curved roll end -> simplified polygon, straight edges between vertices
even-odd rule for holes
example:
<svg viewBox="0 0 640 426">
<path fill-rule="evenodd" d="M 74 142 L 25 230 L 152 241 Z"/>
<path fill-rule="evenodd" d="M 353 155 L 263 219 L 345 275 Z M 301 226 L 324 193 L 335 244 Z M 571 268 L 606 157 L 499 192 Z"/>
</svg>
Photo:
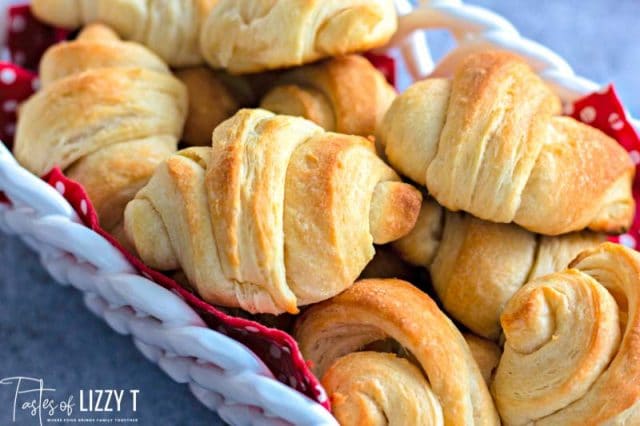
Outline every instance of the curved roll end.
<svg viewBox="0 0 640 426">
<path fill-rule="evenodd" d="M 451 81 L 444 79 L 429 79 L 415 83 L 393 101 L 377 129 L 378 140 L 385 149 L 385 153 L 390 163 L 401 173 L 417 183 L 425 186 L 428 167 L 436 155 L 441 131 L 445 124 L 451 90 Z"/>
<path fill-rule="evenodd" d="M 635 213 L 636 207 L 631 188 L 633 184 L 635 170 L 635 166 L 628 167 L 628 172 L 620 176 L 611 186 L 605 195 L 603 201 L 603 207 L 593 219 L 589 225 L 589 229 L 599 232 L 615 233 L 619 234 L 627 231 L 632 224 Z"/>
<path fill-rule="evenodd" d="M 508 303 L 502 316 L 502 322 L 506 337 L 505 350 L 493 383 L 493 392 L 503 420 L 508 424 L 527 424 L 531 422 L 543 424 L 630 424 L 639 421 L 637 407 L 640 402 L 640 366 L 637 361 L 640 356 L 640 320 L 638 310 L 640 298 L 640 255 L 620 245 L 606 243 L 584 251 L 570 265 L 571 269 L 539 278 L 525 285 Z"/>
<path fill-rule="evenodd" d="M 408 234 L 414 226 L 418 217 L 422 201 L 422 195 L 419 190 L 408 184 L 392 181 L 385 181 L 377 184 L 374 190 L 372 198 L 370 214 L 370 229 L 375 244 L 384 244 L 398 239 Z"/>
<path fill-rule="evenodd" d="M 282 85 L 276 87 L 266 94 L 261 103 L 260 107 L 278 114 L 282 114 L 303 117 L 314 122 L 326 130 L 331 131 L 336 131 L 336 123 L 333 109 L 328 100 L 323 93 L 310 87 L 305 87 L 297 85 Z"/>
<path fill-rule="evenodd" d="M 401 384 L 405 379 L 417 385 L 416 371 L 420 371 L 422 388 L 425 392 L 424 381 L 428 381 L 442 409 L 442 416 L 446 424 L 483 425 L 497 425 L 499 420 L 484 380 L 467 344 L 459 331 L 428 296 L 405 281 L 393 279 L 370 279 L 359 281 L 339 295 L 307 310 L 298 321 L 295 333 L 303 355 L 314 363 L 314 372 L 325 379 L 338 409 L 349 409 L 355 405 L 357 410 L 372 408 L 372 417 L 387 410 L 379 410 L 377 401 L 382 401 L 390 407 L 402 407 L 418 418 L 433 420 L 433 407 L 420 401 L 430 401 L 430 396 L 403 393 Z M 393 356 L 358 351 L 373 349 L 377 342 L 392 340 L 399 353 L 406 355 L 408 361 L 400 361 Z M 353 406 L 349 401 L 339 400 L 351 383 L 356 390 L 365 383 L 372 398 L 363 399 L 354 394 Z M 404 379 L 386 379 L 394 370 Z M 431 424 L 427 422 L 406 421 L 399 424 Z M 344 415 L 348 421 L 351 417 L 347 411 Z"/>
<path fill-rule="evenodd" d="M 427 197 L 422 204 L 416 223 L 412 230 L 406 235 L 393 243 L 394 248 L 404 260 L 416 266 L 420 266 L 430 268 L 438 252 L 440 243 L 443 235 L 443 228 L 445 213 L 442 207 L 431 199 Z"/>
<path fill-rule="evenodd" d="M 550 124 L 548 141 L 542 149 L 522 195 L 521 203 L 514 221 L 529 230 L 547 235 L 558 235 L 586 228 L 596 231 L 612 233 L 623 232 L 630 226 L 634 213 L 634 203 L 631 190 L 635 167 L 628 154 L 617 142 L 599 130 L 579 122 L 569 117 L 552 117 Z M 578 191 L 576 182 L 580 182 Z"/>
<path fill-rule="evenodd" d="M 106 146 L 82 158 L 65 170 L 65 174 L 70 178 L 82 183 L 97 212 L 102 228 L 109 232 L 122 221 L 122 215 L 126 205 L 147 182 L 161 162 L 170 157 L 177 147 L 177 138 L 169 135 L 163 135 Z"/>
<path fill-rule="evenodd" d="M 328 370 L 322 379 L 322 383 L 331 401 L 333 414 L 342 426 L 387 424 L 389 419 L 393 419 L 393 424 L 444 425 L 442 409 L 441 405 L 421 371 L 407 360 L 390 353 L 366 352 L 355 352 L 338 359 Z"/>
<path fill-rule="evenodd" d="M 174 252 L 167 232 L 161 216 L 149 201 L 143 198 L 136 198 L 128 203 L 125 209 L 124 216 L 124 221 L 125 233 L 127 238 L 146 265 L 152 268 L 160 270 L 173 270 L 179 268 L 179 262 Z"/>
</svg>

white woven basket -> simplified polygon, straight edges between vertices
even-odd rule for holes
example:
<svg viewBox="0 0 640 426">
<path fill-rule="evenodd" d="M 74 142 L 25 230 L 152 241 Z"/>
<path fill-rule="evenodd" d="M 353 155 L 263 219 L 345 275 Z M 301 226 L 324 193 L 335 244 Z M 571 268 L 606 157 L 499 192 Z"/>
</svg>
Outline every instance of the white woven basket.
<svg viewBox="0 0 640 426">
<path fill-rule="evenodd" d="M 135 344 L 147 358 L 157 364 L 175 381 L 188 384 L 194 395 L 209 408 L 218 412 L 225 421 L 235 425 L 325 425 L 337 423 L 326 410 L 306 397 L 277 381 L 259 359 L 243 345 L 207 327 L 195 312 L 178 296 L 138 274 L 116 249 L 100 236 L 82 225 L 71 207 L 57 191 L 21 167 L 6 148 L 0 143 L 0 189 L 13 201 L 12 206 L 0 204 L 0 227 L 5 233 L 18 235 L 34 250 L 39 253 L 42 264 L 61 285 L 71 284 L 85 294 L 84 300 L 90 310 L 103 318 L 117 332 L 131 335 Z M 422 30 L 449 29 L 457 42 L 457 47 L 448 57 L 445 71 L 470 51 L 495 47 L 514 51 L 527 58 L 536 71 L 554 88 L 563 100 L 568 101 L 599 89 L 599 85 L 576 75 L 565 61 L 547 48 L 521 37 L 514 27 L 502 17 L 479 7 L 467 5 L 458 0 L 422 1 L 415 10 L 408 0 L 395 0 L 396 6 L 401 16 L 399 30 L 387 49 L 403 60 L 412 79 L 417 80 L 429 75 L 435 66 Z M 4 33 L 3 20 L 0 14 L 0 34 Z M 0 1 L 0 7 L 16 1 Z M 633 120 L 634 126 L 638 128 L 638 121 Z"/>
</svg>

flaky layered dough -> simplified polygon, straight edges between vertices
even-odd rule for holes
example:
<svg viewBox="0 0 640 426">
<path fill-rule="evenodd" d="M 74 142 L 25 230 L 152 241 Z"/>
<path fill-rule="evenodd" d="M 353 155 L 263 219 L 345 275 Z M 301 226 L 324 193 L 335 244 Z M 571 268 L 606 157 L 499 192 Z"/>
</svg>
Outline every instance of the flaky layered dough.
<svg viewBox="0 0 640 426">
<path fill-rule="evenodd" d="M 470 333 L 465 333 L 464 337 L 468 345 L 474 359 L 477 363 L 484 380 L 487 384 L 491 383 L 494 372 L 499 363 L 502 352 L 499 346 L 494 342 L 477 336 Z"/>
<path fill-rule="evenodd" d="M 295 332 L 302 354 L 311 361 L 314 373 L 320 377 L 331 399 L 334 414 L 342 425 L 368 425 L 387 424 L 396 425 L 412 424 L 429 425 L 498 425 L 499 420 L 489 393 L 479 369 L 463 336 L 428 296 L 404 280 L 360 280 L 341 294 L 306 311 L 299 320 Z M 367 348 L 371 343 L 390 338 L 401 345 L 409 360 L 399 358 L 392 354 L 371 352 Z"/>
<path fill-rule="evenodd" d="M 203 26 L 200 39 L 201 51 L 206 61 L 215 68 L 225 68 L 234 73 L 247 73 L 300 65 L 325 57 L 363 51 L 384 45 L 396 30 L 396 14 L 392 0 L 289 0 L 267 1 L 243 0 L 220 0 L 208 16 Z"/>
<path fill-rule="evenodd" d="M 161 165 L 147 185 L 125 209 L 125 227 L 127 234 L 144 262 L 152 267 L 163 270 L 182 268 L 192 285 L 206 301 L 226 306 L 239 307 L 254 313 L 297 312 L 299 306 L 326 299 L 350 286 L 374 254 L 373 242 L 383 244 L 405 235 L 414 224 L 420 207 L 421 195 L 415 188 L 401 182 L 395 172 L 376 156 L 371 142 L 364 138 L 324 132 L 320 127 L 302 118 L 274 115 L 266 110 L 242 110 L 216 128 L 212 138 L 212 148 L 192 148 L 179 152 Z"/>
<path fill-rule="evenodd" d="M 560 101 L 521 59 L 505 52 L 484 52 L 471 55 L 463 61 L 452 79 L 429 79 L 415 84 L 396 99 L 385 116 L 378 132 L 389 161 L 402 173 L 427 187 L 431 195 L 442 205 L 453 211 L 464 210 L 480 218 L 494 222 L 514 222 L 534 232 L 550 235 L 556 235 L 589 228 L 595 231 L 620 232 L 630 225 L 634 212 L 634 203 L 631 193 L 634 166 L 625 150 L 612 139 L 595 129 L 567 117 L 556 116 L 560 110 Z"/>
<path fill-rule="evenodd" d="M 612 243 L 605 243 L 600 246 L 582 252 L 567 270 L 538 278 L 525 285 L 508 303 L 501 318 L 506 338 L 505 348 L 492 385 L 492 390 L 503 421 L 508 425 L 634 425 L 640 423 L 640 317 L 638 311 L 640 304 L 640 256 L 637 252 Z"/>
<path fill-rule="evenodd" d="M 98 213 L 101 224 L 107 231 L 115 231 L 121 220 L 125 205 L 146 182 L 160 162 L 175 152 L 186 114 L 187 95 L 184 86 L 170 74 L 166 65 L 155 54 L 138 44 L 121 41 L 113 31 L 106 27 L 96 24 L 86 28 L 75 41 L 58 44 L 48 50 L 40 63 L 42 89 L 21 105 L 14 149 L 15 156 L 22 165 L 37 175 L 43 175 L 55 166 L 61 167 L 69 177 L 83 184 Z"/>
<path fill-rule="evenodd" d="M 189 102 L 187 119 L 184 128 L 182 139 L 187 145 L 196 146 L 208 146 L 211 141 L 211 135 L 216 126 L 233 115 L 241 108 L 251 106 L 258 101 L 248 81 L 238 76 L 232 76 L 220 71 L 215 71 L 203 66 L 180 69 L 175 72 L 176 77 L 184 83 L 187 89 Z"/>
<path fill-rule="evenodd" d="M 449 212 L 428 197 L 423 203 L 416 225 L 408 235 L 393 243 L 394 248 L 408 262 L 429 269 L 434 287 L 445 309 L 451 316 L 477 334 L 495 340 L 500 334 L 499 318 L 506 303 L 525 282 L 536 277 L 565 269 L 578 253 L 587 248 L 594 247 L 604 241 L 604 235 L 587 231 L 572 233 L 554 237 L 536 235 L 514 224 L 500 224 L 484 221 L 467 214 Z"/>
<path fill-rule="evenodd" d="M 151 49 L 172 66 L 185 66 L 201 64 L 203 60 L 199 50 L 199 35 L 201 23 L 218 0 L 183 0 L 177 1 L 153 0 L 32 0 L 32 12 L 39 18 L 53 25 L 73 29 L 92 22 L 100 22 L 114 28 L 123 38 L 141 43 Z"/>
<path fill-rule="evenodd" d="M 377 126 L 396 95 L 395 90 L 386 81 L 383 75 L 366 59 L 357 55 L 349 55 L 324 61 L 320 63 L 293 69 L 282 76 L 274 88 L 266 94 L 261 103 L 261 107 L 277 113 L 304 117 L 318 124 L 326 130 L 365 136 L 374 135 Z"/>
</svg>

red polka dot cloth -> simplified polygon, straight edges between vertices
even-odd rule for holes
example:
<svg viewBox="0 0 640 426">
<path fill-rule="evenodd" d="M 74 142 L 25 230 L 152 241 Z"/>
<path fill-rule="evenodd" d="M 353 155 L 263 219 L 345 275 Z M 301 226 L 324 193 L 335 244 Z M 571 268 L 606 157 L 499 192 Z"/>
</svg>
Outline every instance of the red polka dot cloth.
<svg viewBox="0 0 640 426">
<path fill-rule="evenodd" d="M 145 266 L 140 260 L 122 248 L 112 237 L 99 227 L 96 213 L 82 186 L 66 177 L 57 167 L 43 178 L 63 195 L 77 212 L 87 226 L 106 238 L 146 277 L 171 290 L 190 304 L 202 317 L 210 327 L 246 345 L 267 365 L 277 379 L 308 396 L 329 409 L 329 404 L 326 395 L 318 381 L 311 373 L 294 339 L 283 331 L 271 328 L 250 320 L 228 315 L 205 302 L 170 278 Z M 626 118 L 624 110 L 613 88 L 609 86 L 602 91 L 588 96 L 575 102 L 568 113 L 577 119 L 598 128 L 618 141 L 630 154 L 636 165 L 640 164 L 640 141 L 635 131 Z M 15 131 L 16 111 L 17 106 L 38 88 L 37 77 L 34 73 L 12 63 L 0 63 L 0 136 L 5 143 L 10 144 Z M 24 23 L 10 25 L 8 43 L 10 57 L 22 60 L 24 64 L 33 68 L 44 48 L 60 39 L 61 33 L 35 21 L 26 7 L 12 8 L 9 14 L 13 22 L 23 15 Z M 385 56 L 368 54 L 369 60 L 380 69 L 391 83 L 395 83 L 396 69 L 393 59 Z M 611 239 L 636 249 L 636 241 L 640 241 L 640 221 L 637 213 L 633 225 L 628 233 Z M 640 169 L 634 183 L 634 196 L 640 205 Z M 29 38 L 22 38 L 28 30 L 36 41 L 33 52 L 29 50 Z"/>
</svg>

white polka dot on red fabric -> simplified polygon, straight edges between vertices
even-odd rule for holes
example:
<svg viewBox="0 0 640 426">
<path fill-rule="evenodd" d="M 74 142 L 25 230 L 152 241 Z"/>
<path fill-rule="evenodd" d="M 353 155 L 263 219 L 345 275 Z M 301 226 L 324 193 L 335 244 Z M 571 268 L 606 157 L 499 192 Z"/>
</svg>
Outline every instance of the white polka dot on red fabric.
<svg viewBox="0 0 640 426">
<path fill-rule="evenodd" d="M 635 248 L 636 246 L 636 241 L 634 237 L 628 234 L 623 234 L 619 236 L 619 243 L 623 245 L 630 248 Z"/>
<path fill-rule="evenodd" d="M 143 271 L 142 274 L 144 277 L 151 280 L 152 278 L 148 273 Z"/>
<path fill-rule="evenodd" d="M 316 384 L 315 389 L 317 394 L 317 398 L 318 402 L 323 403 L 327 401 L 327 397 L 326 393 L 320 384 Z"/>
<path fill-rule="evenodd" d="M 282 358 L 281 357 L 282 352 L 280 348 L 279 347 L 275 345 L 271 345 L 270 350 L 270 354 L 273 358 L 278 359 Z"/>
<path fill-rule="evenodd" d="M 588 123 L 592 123 L 595 119 L 597 114 L 595 108 L 590 106 L 588 106 L 583 108 L 580 112 L 580 118 L 583 122 Z"/>
<path fill-rule="evenodd" d="M 298 383 L 296 378 L 292 376 L 289 377 L 289 382 L 291 386 L 295 388 L 297 386 L 297 382 Z"/>
<path fill-rule="evenodd" d="M 26 22 L 23 16 L 17 15 L 12 18 L 11 25 L 11 31 L 14 32 L 22 32 L 26 27 Z"/>
<path fill-rule="evenodd" d="M 13 84 L 16 80 L 17 76 L 15 71 L 14 70 L 9 68 L 5 68 L 0 71 L 0 81 L 5 84 L 8 85 Z"/>
<path fill-rule="evenodd" d="M 621 130 L 624 126 L 624 122 L 618 114 L 614 112 L 609 115 L 608 120 L 609 123 L 612 129 L 617 131 Z"/>
<path fill-rule="evenodd" d="M 40 89 L 40 82 L 39 78 L 34 78 L 31 83 L 32 89 L 32 90 L 36 91 Z"/>
<path fill-rule="evenodd" d="M 8 100 L 3 103 L 3 110 L 6 112 L 12 112 L 16 111 L 17 105 L 17 101 L 15 100 Z"/>
<path fill-rule="evenodd" d="M 84 200 L 81 200 L 80 205 L 81 212 L 85 215 L 87 215 L 88 210 L 88 206 L 86 200 L 82 199 Z"/>
<path fill-rule="evenodd" d="M 259 331 L 259 329 L 253 326 L 246 326 L 245 329 L 250 332 L 254 333 L 258 333 Z"/>
<path fill-rule="evenodd" d="M 632 150 L 628 152 L 632 160 L 636 165 L 640 164 L 640 152 L 639 152 L 636 150 Z"/>
<path fill-rule="evenodd" d="M 285 352 L 289 354 L 291 353 L 289 348 L 285 346 L 284 347 L 283 345 L 282 350 Z"/>
<path fill-rule="evenodd" d="M 60 194 L 64 195 L 66 189 L 64 183 L 60 181 L 57 181 L 55 184 L 55 188 Z"/>
</svg>

